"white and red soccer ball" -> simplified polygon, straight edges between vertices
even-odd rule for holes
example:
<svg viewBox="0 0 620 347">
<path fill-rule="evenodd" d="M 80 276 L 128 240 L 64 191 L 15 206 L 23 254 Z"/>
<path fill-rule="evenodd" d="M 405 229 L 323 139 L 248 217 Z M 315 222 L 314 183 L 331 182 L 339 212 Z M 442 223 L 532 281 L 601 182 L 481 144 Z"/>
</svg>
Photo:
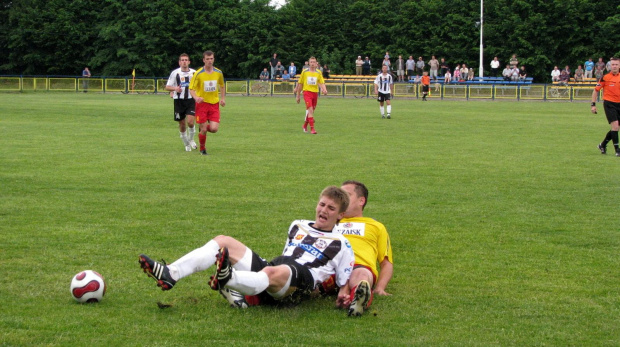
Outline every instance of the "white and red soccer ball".
<svg viewBox="0 0 620 347">
<path fill-rule="evenodd" d="M 72 297 L 77 301 L 81 303 L 92 303 L 101 301 L 106 291 L 106 285 L 103 276 L 96 272 L 91 270 L 85 270 L 75 275 L 72 280 L 70 288 Z"/>
</svg>

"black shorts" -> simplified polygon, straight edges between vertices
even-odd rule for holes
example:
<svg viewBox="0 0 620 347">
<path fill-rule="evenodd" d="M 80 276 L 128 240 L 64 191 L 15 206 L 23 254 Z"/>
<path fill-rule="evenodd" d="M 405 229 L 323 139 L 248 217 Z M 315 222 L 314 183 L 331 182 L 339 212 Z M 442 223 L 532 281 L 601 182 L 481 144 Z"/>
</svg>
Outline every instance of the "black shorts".
<svg viewBox="0 0 620 347">
<path fill-rule="evenodd" d="M 603 104 L 605 113 L 608 121 L 610 123 L 620 120 L 620 103 L 613 102 L 605 100 Z"/>
<path fill-rule="evenodd" d="M 287 297 L 277 300 L 266 292 L 262 292 L 258 296 L 260 300 L 260 304 L 267 304 L 278 305 L 282 304 L 286 305 L 297 304 L 304 299 L 309 298 L 315 286 L 314 283 L 314 279 L 308 268 L 298 263 L 291 256 L 279 256 L 268 262 L 264 259 L 254 252 L 252 252 L 252 258 L 251 271 L 257 272 L 268 266 L 286 265 L 291 269 L 292 275 L 290 287 L 295 289 L 293 293 Z"/>
<path fill-rule="evenodd" d="M 174 99 L 174 120 L 178 122 L 184 120 L 188 116 L 195 116 L 195 103 L 194 99 Z"/>
<path fill-rule="evenodd" d="M 428 93 L 430 88 L 430 86 L 428 85 L 422 85 L 422 92 Z"/>
<path fill-rule="evenodd" d="M 383 93 L 379 92 L 378 94 L 377 101 L 381 102 L 388 101 L 391 99 L 391 94 L 389 93 Z"/>
</svg>

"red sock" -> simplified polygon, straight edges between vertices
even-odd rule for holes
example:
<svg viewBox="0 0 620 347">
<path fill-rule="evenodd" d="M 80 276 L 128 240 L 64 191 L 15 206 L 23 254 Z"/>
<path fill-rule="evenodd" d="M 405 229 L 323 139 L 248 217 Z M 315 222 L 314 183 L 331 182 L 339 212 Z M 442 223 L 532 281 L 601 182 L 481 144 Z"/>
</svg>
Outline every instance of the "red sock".
<svg viewBox="0 0 620 347">
<path fill-rule="evenodd" d="M 308 120 L 308 121 L 310 125 L 311 129 L 314 129 L 314 126 L 315 122 L 313 117 L 309 117 Z"/>
<path fill-rule="evenodd" d="M 206 134 L 199 133 L 200 151 L 205 150 L 206 138 L 207 138 Z"/>
</svg>

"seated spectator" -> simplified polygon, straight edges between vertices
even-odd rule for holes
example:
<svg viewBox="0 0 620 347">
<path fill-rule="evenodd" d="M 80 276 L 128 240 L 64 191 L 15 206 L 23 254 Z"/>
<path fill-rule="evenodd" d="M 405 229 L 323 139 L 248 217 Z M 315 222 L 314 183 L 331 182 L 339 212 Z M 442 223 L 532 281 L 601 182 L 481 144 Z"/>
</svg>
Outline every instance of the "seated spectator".
<svg viewBox="0 0 620 347">
<path fill-rule="evenodd" d="M 467 76 L 467 80 L 469 81 L 473 81 L 475 76 L 475 73 L 474 68 L 469 68 L 469 71 Z"/>
<path fill-rule="evenodd" d="M 452 78 L 452 76 L 450 72 L 449 68 L 445 71 L 444 78 L 444 83 L 450 83 Z"/>
<path fill-rule="evenodd" d="M 523 64 L 519 72 L 519 81 L 525 81 L 525 80 L 527 77 L 527 73 Z"/>
<path fill-rule="evenodd" d="M 460 73 L 460 77 L 459 81 L 463 81 L 467 79 L 468 78 L 469 70 L 466 64 L 462 64 L 461 66 Z"/>
<path fill-rule="evenodd" d="M 515 66 L 516 67 L 512 68 L 511 77 L 511 81 L 519 81 L 519 68 Z"/>
<path fill-rule="evenodd" d="M 288 66 L 288 70 L 290 77 L 291 78 L 295 78 L 295 77 L 297 73 L 297 68 L 294 63 L 295 62 L 291 62 L 289 68 Z"/>
<path fill-rule="evenodd" d="M 512 70 L 510 67 L 510 65 L 506 65 L 506 66 L 502 73 L 502 76 L 505 81 L 510 81 L 511 79 L 512 74 Z"/>
<path fill-rule="evenodd" d="M 329 68 L 328 67 L 326 63 L 323 67 L 323 72 L 322 70 L 323 78 L 326 79 L 330 78 L 329 74 L 330 72 Z"/>
<path fill-rule="evenodd" d="M 291 76 L 290 75 L 288 71 L 286 70 L 284 70 L 282 77 L 282 81 L 290 81 Z"/>
<path fill-rule="evenodd" d="M 574 78 L 576 82 L 583 82 L 584 80 L 584 71 L 581 65 L 578 65 L 578 67 L 575 71 Z"/>
<path fill-rule="evenodd" d="M 567 65 L 567 69 L 562 70 L 560 74 L 560 77 L 559 84 L 564 85 L 568 85 L 568 84 L 570 77 L 570 71 Z"/>
<path fill-rule="evenodd" d="M 552 82 L 559 82 L 560 80 L 560 75 L 561 73 L 558 67 L 559 66 L 554 66 L 554 68 L 551 73 Z"/>
<path fill-rule="evenodd" d="M 269 73 L 267 68 L 263 68 L 265 69 L 260 73 L 259 78 L 261 80 L 269 80 Z"/>
<path fill-rule="evenodd" d="M 461 65 L 457 64 L 454 71 L 453 76 L 453 80 L 454 82 L 458 82 L 460 79 L 460 74 L 461 74 L 460 70 L 460 66 Z"/>
</svg>

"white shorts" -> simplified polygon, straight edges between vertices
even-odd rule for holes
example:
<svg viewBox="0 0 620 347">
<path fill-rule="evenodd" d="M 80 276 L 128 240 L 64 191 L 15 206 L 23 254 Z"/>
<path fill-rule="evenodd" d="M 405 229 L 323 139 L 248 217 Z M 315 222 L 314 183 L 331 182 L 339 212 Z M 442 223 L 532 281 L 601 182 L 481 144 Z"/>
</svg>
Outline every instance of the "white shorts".
<svg viewBox="0 0 620 347">
<path fill-rule="evenodd" d="M 397 70 L 397 76 L 404 76 L 404 70 Z"/>
</svg>

